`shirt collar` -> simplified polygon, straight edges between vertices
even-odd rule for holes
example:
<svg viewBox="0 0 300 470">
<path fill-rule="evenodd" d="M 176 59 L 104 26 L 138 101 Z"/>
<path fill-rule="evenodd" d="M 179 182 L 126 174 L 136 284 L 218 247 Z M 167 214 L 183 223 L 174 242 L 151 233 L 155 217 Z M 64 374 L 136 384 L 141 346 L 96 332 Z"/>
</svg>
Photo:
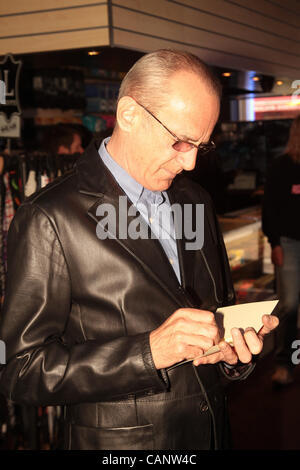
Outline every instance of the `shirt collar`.
<svg viewBox="0 0 300 470">
<path fill-rule="evenodd" d="M 160 191 L 151 191 L 145 188 L 139 183 L 120 166 L 110 155 L 106 147 L 111 137 L 108 137 L 102 141 L 99 150 L 99 155 L 103 162 L 112 174 L 115 179 L 119 185 L 135 206 L 140 202 L 147 201 L 157 206 L 161 204 L 165 199 Z"/>
</svg>

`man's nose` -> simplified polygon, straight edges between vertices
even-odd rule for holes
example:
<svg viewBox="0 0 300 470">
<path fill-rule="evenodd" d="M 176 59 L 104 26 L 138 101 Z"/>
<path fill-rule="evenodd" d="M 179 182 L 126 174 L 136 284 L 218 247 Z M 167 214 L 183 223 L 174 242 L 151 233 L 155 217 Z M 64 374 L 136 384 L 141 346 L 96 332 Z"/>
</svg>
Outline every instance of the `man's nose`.
<svg viewBox="0 0 300 470">
<path fill-rule="evenodd" d="M 194 169 L 196 164 L 197 154 L 198 150 L 199 149 L 195 148 L 187 152 L 184 152 L 178 153 L 177 157 L 177 161 L 180 163 L 182 168 L 187 171 L 190 171 Z"/>
</svg>

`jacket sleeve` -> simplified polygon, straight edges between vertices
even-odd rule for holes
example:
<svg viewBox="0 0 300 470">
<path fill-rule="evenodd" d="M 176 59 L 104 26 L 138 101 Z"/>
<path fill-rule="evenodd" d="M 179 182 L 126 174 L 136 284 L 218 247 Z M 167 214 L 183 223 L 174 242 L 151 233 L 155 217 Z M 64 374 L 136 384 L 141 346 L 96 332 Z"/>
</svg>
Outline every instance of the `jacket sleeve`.
<svg viewBox="0 0 300 470">
<path fill-rule="evenodd" d="M 1 372 L 0 391 L 14 402 L 44 405 L 93 402 L 136 394 L 163 391 L 167 385 L 156 370 L 152 358 L 149 341 L 149 332 L 133 336 L 121 337 L 104 343 L 96 340 L 85 340 L 72 344 L 67 344 L 63 339 L 71 308 L 72 296 L 72 287 L 63 250 L 53 224 L 43 210 L 31 203 L 26 203 L 18 209 L 9 230 L 8 245 L 8 266 L 6 292 L 0 323 L 0 337 L 6 344 L 6 364 Z"/>
</svg>

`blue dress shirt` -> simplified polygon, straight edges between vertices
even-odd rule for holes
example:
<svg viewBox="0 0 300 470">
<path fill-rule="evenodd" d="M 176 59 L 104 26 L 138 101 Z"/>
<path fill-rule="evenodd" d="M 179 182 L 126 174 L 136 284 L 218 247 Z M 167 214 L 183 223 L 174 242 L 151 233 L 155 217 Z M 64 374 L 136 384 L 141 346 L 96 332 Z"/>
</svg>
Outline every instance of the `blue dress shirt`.
<svg viewBox="0 0 300 470">
<path fill-rule="evenodd" d="M 117 182 L 134 206 L 140 213 L 151 229 L 161 244 L 174 270 L 180 284 L 181 281 L 179 264 L 173 216 L 168 196 L 166 192 L 155 191 L 151 191 L 145 188 L 130 175 L 111 157 L 106 148 L 110 137 L 103 140 L 99 149 L 99 154 L 102 160 Z"/>
</svg>

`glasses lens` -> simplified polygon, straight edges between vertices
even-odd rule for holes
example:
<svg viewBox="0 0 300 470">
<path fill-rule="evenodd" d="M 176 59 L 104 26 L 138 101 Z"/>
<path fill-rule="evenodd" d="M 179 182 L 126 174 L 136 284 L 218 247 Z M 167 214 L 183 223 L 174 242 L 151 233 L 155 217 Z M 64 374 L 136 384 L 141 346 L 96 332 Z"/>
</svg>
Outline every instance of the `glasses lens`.
<svg viewBox="0 0 300 470">
<path fill-rule="evenodd" d="M 183 141 L 176 141 L 172 146 L 176 151 L 181 152 L 187 152 L 194 148 L 198 148 L 191 143 Z M 211 141 L 210 143 L 206 144 L 201 144 L 199 145 L 198 150 L 201 155 L 205 154 L 215 149 L 215 144 Z"/>
<path fill-rule="evenodd" d="M 176 151 L 181 152 L 186 152 L 191 150 L 194 146 L 190 143 L 182 141 L 176 141 L 173 145 L 173 147 Z"/>
</svg>

